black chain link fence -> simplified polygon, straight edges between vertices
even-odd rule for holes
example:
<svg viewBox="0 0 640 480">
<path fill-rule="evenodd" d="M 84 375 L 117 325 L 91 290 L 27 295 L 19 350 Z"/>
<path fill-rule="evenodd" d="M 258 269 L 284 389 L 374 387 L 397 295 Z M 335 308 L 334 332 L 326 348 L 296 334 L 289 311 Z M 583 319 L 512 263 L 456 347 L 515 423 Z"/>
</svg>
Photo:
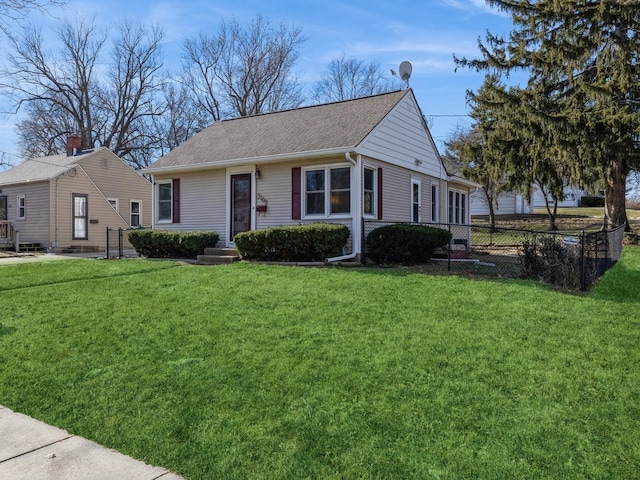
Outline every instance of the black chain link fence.
<svg viewBox="0 0 640 480">
<path fill-rule="evenodd" d="M 427 225 L 450 231 L 451 239 L 447 246 L 436 251 L 433 258 L 426 264 L 421 265 L 421 270 L 432 273 L 453 273 L 512 278 L 535 278 L 564 289 L 577 290 L 586 290 L 620 258 L 624 234 L 624 225 L 609 231 L 585 232 L 546 232 L 476 225 L 442 224 L 427 223 Z M 362 260 L 364 265 L 374 264 L 366 239 L 370 232 L 381 226 L 407 222 L 388 222 L 365 220 L 363 226 Z"/>
<path fill-rule="evenodd" d="M 133 246 L 129 243 L 128 236 L 128 232 L 135 229 L 111 228 L 107 227 L 106 232 L 107 236 L 106 257 L 108 259 L 121 259 L 127 257 L 137 256 Z"/>
</svg>

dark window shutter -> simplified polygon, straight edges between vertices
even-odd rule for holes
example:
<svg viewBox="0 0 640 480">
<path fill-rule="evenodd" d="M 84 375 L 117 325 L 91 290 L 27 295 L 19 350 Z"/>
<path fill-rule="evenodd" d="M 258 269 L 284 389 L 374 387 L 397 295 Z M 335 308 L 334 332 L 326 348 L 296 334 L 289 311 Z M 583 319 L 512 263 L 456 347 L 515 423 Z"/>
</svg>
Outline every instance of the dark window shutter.
<svg viewBox="0 0 640 480">
<path fill-rule="evenodd" d="M 292 169 L 292 219 L 297 220 L 301 219 L 301 167 L 296 167 Z"/>
<path fill-rule="evenodd" d="M 382 170 L 381 166 L 378 170 L 377 180 L 378 186 L 377 184 L 378 189 L 377 194 L 377 217 L 380 221 L 383 217 L 383 183 Z"/>
<path fill-rule="evenodd" d="M 180 223 L 180 179 L 173 179 L 172 184 L 172 189 L 173 211 L 173 220 L 172 218 L 173 223 Z"/>
</svg>

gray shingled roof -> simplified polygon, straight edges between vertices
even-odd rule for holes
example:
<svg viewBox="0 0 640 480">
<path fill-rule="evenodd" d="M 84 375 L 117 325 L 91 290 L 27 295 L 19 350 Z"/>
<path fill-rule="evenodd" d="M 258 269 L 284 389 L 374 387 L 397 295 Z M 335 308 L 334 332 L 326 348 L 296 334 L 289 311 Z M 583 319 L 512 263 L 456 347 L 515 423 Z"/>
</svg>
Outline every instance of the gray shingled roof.
<svg viewBox="0 0 640 480">
<path fill-rule="evenodd" d="M 148 167 L 150 170 L 178 166 L 192 166 L 223 161 L 282 155 L 294 153 L 313 152 L 332 149 L 356 147 L 410 90 L 403 90 L 394 92 L 351 100 L 289 110 L 254 116 L 218 121 L 196 135 Z"/>
<path fill-rule="evenodd" d="M 85 158 L 98 150 L 91 150 L 84 154 L 73 156 L 68 156 L 64 154 L 36 158 L 25 161 L 12 168 L 0 173 L 0 185 L 5 185 L 16 184 L 49 180 L 54 178 L 68 170 L 74 165 L 84 158 Z"/>
</svg>

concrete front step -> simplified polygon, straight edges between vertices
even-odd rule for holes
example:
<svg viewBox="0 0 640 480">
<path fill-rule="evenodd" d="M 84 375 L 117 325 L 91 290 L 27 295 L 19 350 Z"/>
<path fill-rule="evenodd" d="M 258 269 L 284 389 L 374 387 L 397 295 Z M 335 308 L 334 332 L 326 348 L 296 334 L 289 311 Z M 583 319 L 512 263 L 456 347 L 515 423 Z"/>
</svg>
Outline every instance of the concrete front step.
<svg viewBox="0 0 640 480">
<path fill-rule="evenodd" d="M 238 256 L 237 250 L 233 248 L 204 248 L 204 255 L 213 256 Z"/>
<path fill-rule="evenodd" d="M 197 258 L 196 264 L 201 265 L 210 265 L 229 264 L 239 260 L 239 256 L 237 255 L 198 255 Z"/>
</svg>

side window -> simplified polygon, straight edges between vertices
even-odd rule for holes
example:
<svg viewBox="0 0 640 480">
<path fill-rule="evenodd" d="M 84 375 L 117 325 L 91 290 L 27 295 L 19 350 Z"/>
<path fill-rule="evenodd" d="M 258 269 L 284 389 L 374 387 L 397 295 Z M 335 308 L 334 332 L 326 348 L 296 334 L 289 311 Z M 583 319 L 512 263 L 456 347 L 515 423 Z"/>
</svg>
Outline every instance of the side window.
<svg viewBox="0 0 640 480">
<path fill-rule="evenodd" d="M 88 239 L 88 195 L 84 194 L 72 194 L 73 202 L 73 239 Z"/>
<path fill-rule="evenodd" d="M 17 219 L 21 220 L 26 218 L 26 205 L 25 196 L 20 194 L 17 198 Z"/>
<path fill-rule="evenodd" d="M 141 202 L 136 200 L 131 200 L 130 207 L 130 227 L 137 227 L 141 226 Z"/>
<path fill-rule="evenodd" d="M 363 187 L 364 191 L 363 206 L 363 211 L 364 215 L 375 216 L 376 202 L 376 179 L 375 181 L 376 174 L 376 170 L 365 166 L 364 171 Z"/>
<path fill-rule="evenodd" d="M 411 221 L 416 223 L 421 221 L 421 186 L 419 180 L 413 179 L 411 182 Z"/>
<path fill-rule="evenodd" d="M 439 222 L 439 189 L 437 184 L 431 184 L 431 221 L 435 223 Z"/>
<path fill-rule="evenodd" d="M 448 221 L 452 224 L 467 224 L 467 195 L 465 192 L 454 190 L 449 190 L 448 195 Z"/>
</svg>

